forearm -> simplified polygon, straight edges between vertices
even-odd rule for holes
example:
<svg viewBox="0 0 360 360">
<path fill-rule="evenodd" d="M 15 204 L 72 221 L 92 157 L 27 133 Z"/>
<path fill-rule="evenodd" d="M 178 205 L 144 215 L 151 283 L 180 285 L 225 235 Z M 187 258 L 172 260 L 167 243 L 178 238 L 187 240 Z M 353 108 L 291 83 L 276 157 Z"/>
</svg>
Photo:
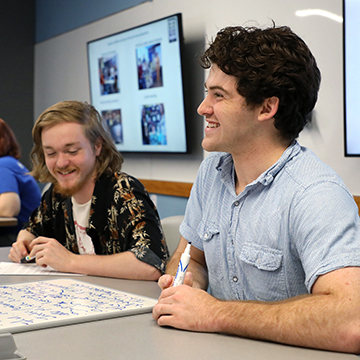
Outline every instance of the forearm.
<svg viewBox="0 0 360 360">
<path fill-rule="evenodd" d="M 133 253 L 128 251 L 122 253 L 110 255 L 74 255 L 65 271 L 90 275 L 119 278 L 141 280 L 152 280 L 156 281 L 161 275 L 160 271 L 151 265 L 137 259 Z"/>
<path fill-rule="evenodd" d="M 9 217 L 14 217 L 18 215 L 20 211 L 21 207 L 21 205 L 20 198 L 18 194 L 14 192 L 8 192 L 0 194 L 0 216 Z"/>
<path fill-rule="evenodd" d="M 153 310 L 153 318 L 162 326 L 171 326 L 182 329 L 193 331 L 226 333 L 243 337 L 272 341 L 298 346 L 308 347 L 343 352 L 360 353 L 360 267 L 344 267 L 318 277 L 312 288 L 312 293 L 275 302 L 245 301 L 235 300 L 228 301 L 216 299 L 205 291 L 192 288 L 188 286 L 170 287 L 163 290 L 158 302 Z"/>
<path fill-rule="evenodd" d="M 352 330 L 359 327 L 359 318 L 354 312 L 354 305 L 344 298 L 340 301 L 336 296 L 330 294 L 326 295 L 308 295 L 274 303 L 240 301 L 236 302 L 219 301 L 210 313 L 209 324 L 214 327 L 211 331 L 222 332 L 237 335 L 244 337 L 266 340 L 300 346 L 346 352 L 359 353 L 360 348 Z"/>
</svg>

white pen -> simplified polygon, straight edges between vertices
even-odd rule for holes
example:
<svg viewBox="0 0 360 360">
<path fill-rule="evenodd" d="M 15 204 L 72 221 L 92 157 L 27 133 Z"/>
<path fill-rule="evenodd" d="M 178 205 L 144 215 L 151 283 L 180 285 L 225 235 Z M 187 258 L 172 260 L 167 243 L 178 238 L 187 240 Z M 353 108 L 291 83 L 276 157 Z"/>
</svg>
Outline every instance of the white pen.
<svg viewBox="0 0 360 360">
<path fill-rule="evenodd" d="M 191 242 L 189 242 L 184 252 L 181 256 L 180 260 L 175 277 L 174 281 L 173 286 L 177 286 L 183 284 L 184 279 L 188 266 L 190 260 L 190 256 Z"/>
</svg>

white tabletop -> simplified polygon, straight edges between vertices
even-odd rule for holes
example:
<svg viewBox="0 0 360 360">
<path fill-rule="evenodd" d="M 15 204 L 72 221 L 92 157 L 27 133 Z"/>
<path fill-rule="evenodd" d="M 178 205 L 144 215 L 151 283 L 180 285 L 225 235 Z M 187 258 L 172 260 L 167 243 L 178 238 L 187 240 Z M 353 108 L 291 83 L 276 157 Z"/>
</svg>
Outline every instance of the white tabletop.
<svg viewBox="0 0 360 360">
<path fill-rule="evenodd" d="M 180 360 L 205 359 L 209 360 L 230 359 L 251 360 L 255 359 L 274 360 L 334 360 L 359 359 L 355 355 L 335 353 L 295 347 L 219 334 L 198 333 L 159 327 L 149 313 L 57 327 L 14 334 L 14 338 L 19 352 L 26 356 L 28 360 L 53 360 L 132 359 Z M 161 294 L 156 282 L 134 281 L 87 276 L 80 280 L 136 294 L 156 298 Z M 0 284 L 7 284 L 48 279 L 51 277 L 39 276 L 8 276 L 0 276 Z M 7 257 L 9 248 L 0 248 L 0 261 L 8 261 Z"/>
</svg>

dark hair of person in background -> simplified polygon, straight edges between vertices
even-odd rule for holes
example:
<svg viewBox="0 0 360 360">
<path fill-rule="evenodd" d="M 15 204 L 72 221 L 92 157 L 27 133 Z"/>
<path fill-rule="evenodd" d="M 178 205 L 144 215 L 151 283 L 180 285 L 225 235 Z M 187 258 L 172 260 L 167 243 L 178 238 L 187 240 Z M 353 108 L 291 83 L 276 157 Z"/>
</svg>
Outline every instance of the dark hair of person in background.
<svg viewBox="0 0 360 360">
<path fill-rule="evenodd" d="M 17 159 L 19 159 L 21 155 L 20 147 L 17 141 L 13 132 L 4 120 L 0 118 L 0 157 L 7 156 L 11 156 Z"/>
</svg>

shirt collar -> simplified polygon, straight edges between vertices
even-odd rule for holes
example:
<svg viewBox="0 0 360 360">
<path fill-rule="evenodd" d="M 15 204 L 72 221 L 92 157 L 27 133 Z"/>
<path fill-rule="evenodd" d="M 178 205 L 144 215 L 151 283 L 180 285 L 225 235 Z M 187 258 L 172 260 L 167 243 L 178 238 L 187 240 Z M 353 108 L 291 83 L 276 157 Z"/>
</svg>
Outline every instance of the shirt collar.
<svg viewBox="0 0 360 360">
<path fill-rule="evenodd" d="M 300 152 L 301 148 L 298 142 L 295 139 L 290 145 L 283 153 L 279 160 L 269 168 L 265 171 L 254 181 L 250 184 L 248 184 L 246 188 L 255 186 L 256 184 L 260 183 L 266 186 L 272 183 L 272 182 L 276 176 L 285 165 L 289 161 L 294 157 Z M 226 184 L 230 184 L 234 187 L 235 186 L 234 175 L 234 166 L 232 156 L 229 154 L 225 154 L 224 156 L 220 156 L 219 160 L 217 164 L 216 169 L 221 174 L 220 176 L 222 181 Z"/>
<path fill-rule="evenodd" d="M 276 176 L 285 165 L 294 157 L 300 152 L 301 148 L 297 141 L 295 139 L 290 145 L 283 153 L 279 160 L 267 170 L 262 174 L 261 174 L 255 182 L 257 182 L 261 183 L 265 186 L 271 183 Z"/>
</svg>

